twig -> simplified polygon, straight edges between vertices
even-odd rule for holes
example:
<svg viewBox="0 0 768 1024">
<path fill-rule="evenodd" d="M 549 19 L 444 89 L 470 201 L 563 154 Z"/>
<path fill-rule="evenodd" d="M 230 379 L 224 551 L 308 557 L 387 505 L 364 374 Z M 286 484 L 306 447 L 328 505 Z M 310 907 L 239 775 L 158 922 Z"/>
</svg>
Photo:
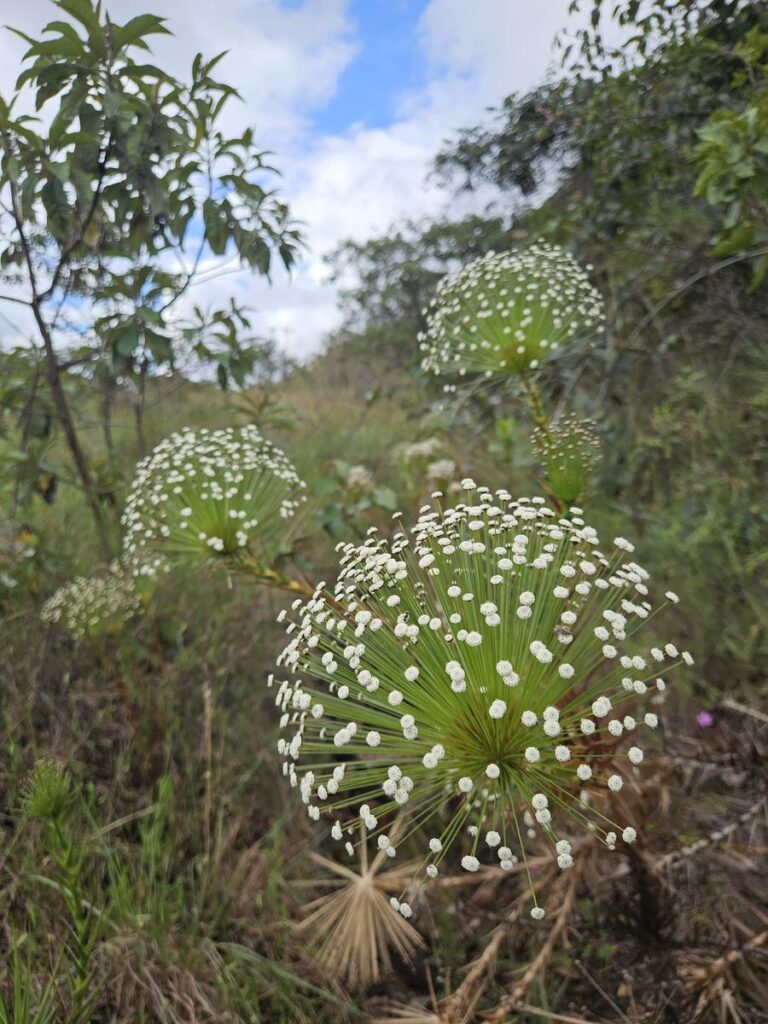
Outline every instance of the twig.
<svg viewBox="0 0 768 1024">
<path fill-rule="evenodd" d="M 606 1001 L 617 1014 L 628 1024 L 633 1024 L 627 1016 L 613 999 L 591 975 L 579 960 L 574 960 L 575 965 L 585 978 L 593 987 Z"/>
<path fill-rule="evenodd" d="M 768 714 L 746 706 L 728 698 L 719 702 L 719 706 L 742 714 L 753 718 L 764 723 L 768 723 Z"/>
<path fill-rule="evenodd" d="M 482 1018 L 494 1024 L 500 1024 L 510 1012 L 517 1010 L 529 987 L 550 959 L 557 945 L 565 934 L 571 914 L 575 905 L 579 882 L 588 858 L 586 855 L 581 855 L 565 877 L 565 889 L 561 905 L 558 909 L 546 940 L 536 957 L 530 962 L 519 982 L 515 984 L 512 990 L 492 1011 L 482 1014 Z"/>
<path fill-rule="evenodd" d="M 667 305 L 685 291 L 706 277 L 713 276 L 721 270 L 748 259 L 757 258 L 768 254 L 768 248 L 762 248 L 736 255 L 704 269 L 693 275 L 677 287 L 673 289 L 651 309 L 635 328 L 625 344 L 621 345 L 622 349 L 631 347 L 645 329 Z"/>
<path fill-rule="evenodd" d="M 479 958 L 475 961 L 458 989 L 440 1005 L 440 1016 L 441 1024 L 464 1024 L 470 1017 L 483 991 L 486 976 L 494 961 L 499 948 L 510 926 L 519 916 L 520 910 L 516 909 L 510 917 L 495 929 L 489 942 Z"/>
<path fill-rule="evenodd" d="M 716 830 L 709 835 L 694 842 L 662 856 L 653 862 L 653 867 L 657 869 L 678 864 L 699 853 L 703 850 L 731 836 L 737 829 L 750 821 L 758 815 L 765 806 L 766 797 L 763 795 L 737 818 L 722 828 Z"/>
<path fill-rule="evenodd" d="M 518 1005 L 517 1011 L 532 1014 L 565 1024 L 598 1024 L 598 1022 L 591 1022 L 584 1018 L 561 1014 L 525 1003 Z"/>
<path fill-rule="evenodd" d="M 205 760 L 206 766 L 204 774 L 205 787 L 204 794 L 204 856 L 206 865 L 210 863 L 211 849 L 212 788 L 212 700 L 210 683 L 206 679 L 202 686 L 203 703 Z"/>
</svg>

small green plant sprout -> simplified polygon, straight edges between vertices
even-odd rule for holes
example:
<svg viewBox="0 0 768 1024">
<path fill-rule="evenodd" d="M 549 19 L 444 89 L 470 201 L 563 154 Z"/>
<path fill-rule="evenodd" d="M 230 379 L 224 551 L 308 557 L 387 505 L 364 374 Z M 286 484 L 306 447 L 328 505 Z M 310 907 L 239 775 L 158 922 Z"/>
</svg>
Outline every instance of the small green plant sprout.
<svg viewBox="0 0 768 1024">
<path fill-rule="evenodd" d="M 293 516 L 304 498 L 305 485 L 283 452 L 264 438 L 255 426 L 194 431 L 189 428 L 165 438 L 139 466 L 121 519 L 125 530 L 124 558 L 146 570 L 148 554 L 174 563 L 195 560 L 226 559 L 253 560 L 257 566 L 268 567 L 279 549 L 287 520 Z"/>
<path fill-rule="evenodd" d="M 41 614 L 43 621 L 61 626 L 77 640 L 89 637 L 116 635 L 121 632 L 125 622 L 141 609 L 141 598 L 134 575 L 122 563 L 114 562 L 106 574 L 87 577 L 78 577 L 55 592 L 42 607 Z"/>
<path fill-rule="evenodd" d="M 570 415 L 562 418 L 546 428 L 536 427 L 532 435 L 532 444 L 544 471 L 548 489 L 553 497 L 566 505 L 570 505 L 582 495 L 588 486 L 601 459 L 600 442 L 593 420 L 580 420 Z"/>
<path fill-rule="evenodd" d="M 296 600 L 281 616 L 291 636 L 277 663 L 287 676 L 276 681 L 283 734 L 277 744 L 286 777 L 298 789 L 311 819 L 329 818 L 331 835 L 352 855 L 361 820 L 369 838 L 390 855 L 418 835 L 423 843 L 418 878 L 435 877 L 454 846 L 460 847 L 462 868 L 477 872 L 483 858 L 509 871 L 534 843 L 549 845 L 562 870 L 571 867 L 573 839 L 587 829 L 611 850 L 638 837 L 614 798 L 643 762 L 643 733 L 657 728 L 657 713 L 641 710 L 643 702 L 661 703 L 667 674 L 694 659 L 671 643 L 657 647 L 643 637 L 645 621 L 678 597 L 669 591 L 656 607 L 650 601 L 649 574 L 630 557 L 634 546 L 619 536 L 604 554 L 596 533 L 573 507 L 568 517 L 558 515 L 542 498 L 513 500 L 507 491 L 492 492 L 463 480 L 464 500 L 454 507 L 425 506 L 416 524 L 387 542 L 373 531 L 363 545 L 341 544 L 341 570 L 332 592 L 320 585 L 309 601 Z M 397 839 L 391 823 L 402 808 L 409 813 L 409 825 Z M 403 891 L 391 904 L 406 918 L 413 913 Z M 533 918 L 544 916 L 534 894 Z"/>
<path fill-rule="evenodd" d="M 43 758 L 36 763 L 24 782 L 22 789 L 22 802 L 24 811 L 28 817 L 59 826 L 69 816 L 76 799 L 75 785 L 69 771 L 49 758 Z"/>
<path fill-rule="evenodd" d="M 87 896 L 86 883 L 90 876 L 88 860 L 92 849 L 90 842 L 79 835 L 80 827 L 87 814 L 82 790 L 65 767 L 49 759 L 41 759 L 36 764 L 25 781 L 22 792 L 22 808 L 27 817 L 42 824 L 46 857 L 45 874 L 36 876 L 36 880 L 57 893 L 67 912 L 67 938 L 61 958 L 69 965 L 63 973 L 68 993 L 66 1020 L 72 1024 L 85 1024 L 92 1019 L 92 1011 L 98 992 L 96 980 L 95 951 L 102 920 Z"/>
<path fill-rule="evenodd" d="M 534 370 L 564 347 L 586 339 L 598 330 L 604 318 L 603 303 L 600 293 L 590 284 L 587 273 L 569 253 L 554 245 L 539 242 L 524 250 L 488 254 L 468 264 L 455 276 L 442 279 L 427 315 L 427 330 L 420 336 L 423 369 L 439 375 L 498 375 L 521 374 Z M 449 383 L 445 389 L 450 392 L 456 386 Z"/>
</svg>

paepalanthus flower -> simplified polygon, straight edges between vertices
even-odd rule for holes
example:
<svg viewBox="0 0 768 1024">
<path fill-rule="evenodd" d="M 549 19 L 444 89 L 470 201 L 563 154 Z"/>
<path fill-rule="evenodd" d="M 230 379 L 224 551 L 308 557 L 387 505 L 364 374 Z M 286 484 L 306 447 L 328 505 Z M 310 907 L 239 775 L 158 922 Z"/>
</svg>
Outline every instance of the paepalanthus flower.
<svg viewBox="0 0 768 1024">
<path fill-rule="evenodd" d="M 525 249 L 498 253 L 492 252 L 468 264 L 457 275 L 441 280 L 427 314 L 427 328 L 420 336 L 423 370 L 440 375 L 482 375 L 486 377 L 523 373 L 537 368 L 563 348 L 597 333 L 604 319 L 603 298 L 590 282 L 587 273 L 569 253 L 557 246 L 538 242 Z M 456 386 L 448 383 L 446 391 Z"/>
<path fill-rule="evenodd" d="M 578 508 L 561 517 L 541 498 L 513 500 L 507 491 L 491 492 L 464 480 L 465 500 L 452 508 L 425 506 L 412 530 L 397 532 L 390 543 L 372 531 L 363 545 L 341 544 L 341 571 L 334 587 L 319 586 L 309 601 L 296 600 L 282 617 L 290 638 L 278 661 L 282 674 L 275 680 L 282 732 L 278 745 L 285 775 L 299 791 L 311 819 L 330 818 L 332 837 L 345 844 L 356 838 L 359 822 L 390 856 L 397 851 L 387 832 L 400 809 L 410 812 L 410 831 L 423 837 L 423 872 L 434 878 L 452 847 L 458 845 L 464 869 L 476 871 L 483 859 L 509 870 L 537 835 L 548 841 L 561 868 L 570 867 L 572 838 L 588 828 L 610 848 L 637 838 L 632 824 L 613 820 L 609 795 L 638 770 L 643 730 L 657 727 L 657 715 L 637 711 L 645 696 L 665 687 L 658 675 L 692 659 L 673 645 L 651 647 L 640 628 L 651 613 L 648 572 L 631 559 L 632 545 L 621 537 L 603 554 L 596 532 L 585 523 Z M 409 916 L 411 906 L 394 897 L 393 905 Z"/>
<path fill-rule="evenodd" d="M 78 576 L 60 588 L 45 602 L 40 613 L 43 621 L 61 626 L 76 639 L 118 633 L 129 618 L 141 609 L 141 596 L 132 572 L 119 562 L 114 562 L 106 573 L 88 577 Z"/>
<path fill-rule="evenodd" d="M 561 501 L 569 503 L 577 500 L 587 488 L 601 459 L 600 442 L 594 422 L 568 415 L 543 428 L 538 426 L 532 435 L 533 447 L 542 465 L 548 486 L 552 494 Z"/>
<path fill-rule="evenodd" d="M 247 550 L 268 563 L 284 532 L 286 520 L 291 518 L 304 498 L 305 485 L 284 453 L 261 435 L 253 424 L 239 428 L 183 430 L 161 441 L 147 458 L 139 463 L 122 518 L 124 530 L 124 558 L 137 566 L 137 572 L 146 572 L 150 554 L 172 562 L 185 559 L 227 557 Z"/>
</svg>

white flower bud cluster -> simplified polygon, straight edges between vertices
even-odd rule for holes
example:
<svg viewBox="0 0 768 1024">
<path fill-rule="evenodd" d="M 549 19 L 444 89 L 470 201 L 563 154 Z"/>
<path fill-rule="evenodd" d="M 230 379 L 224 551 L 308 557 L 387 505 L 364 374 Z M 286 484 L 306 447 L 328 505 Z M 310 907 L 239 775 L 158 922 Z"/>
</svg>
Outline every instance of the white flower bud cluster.
<svg viewBox="0 0 768 1024">
<path fill-rule="evenodd" d="M 141 602 L 134 578 L 120 563 L 113 563 L 108 573 L 102 576 L 78 577 L 55 592 L 41 608 L 41 618 L 46 622 L 60 625 L 77 640 L 87 635 L 100 635 L 119 632 L 124 622 L 141 609 Z"/>
<path fill-rule="evenodd" d="M 466 479 L 464 501 L 443 511 L 426 505 L 413 528 L 384 541 L 373 528 L 363 545 L 340 544 L 341 573 L 331 590 L 322 583 L 308 601 L 296 600 L 286 615 L 288 642 L 277 662 L 286 676 L 275 683 L 282 733 L 278 746 L 285 776 L 299 791 L 310 817 L 332 816 L 334 838 L 354 842 L 362 824 L 392 857 L 396 852 L 386 835 L 388 823 L 403 807 L 431 835 L 423 866 L 431 878 L 462 833 L 470 836 L 471 848 L 460 853 L 465 870 L 478 871 L 483 850 L 505 871 L 526 854 L 523 837 L 550 845 L 562 870 L 574 863 L 570 842 L 559 830 L 589 828 L 611 848 L 637 838 L 631 824 L 613 822 L 613 796 L 642 766 L 641 732 L 659 727 L 656 713 L 637 713 L 648 692 L 662 699 L 656 680 L 660 659 L 668 673 L 691 658 L 674 646 L 643 639 L 643 623 L 652 614 L 648 573 L 629 557 L 633 548 L 620 537 L 606 553 L 576 507 L 561 517 L 540 498 L 513 500 L 507 491 L 491 492 Z"/>
<path fill-rule="evenodd" d="M 194 431 L 188 428 L 165 439 L 139 464 L 122 518 L 124 530 L 124 556 L 127 562 L 146 565 L 148 551 L 170 559 L 227 556 L 246 550 L 267 560 L 284 527 L 284 521 L 293 516 L 303 499 L 304 484 L 283 452 L 265 439 L 254 425 L 239 428 Z"/>
<path fill-rule="evenodd" d="M 578 499 L 588 486 L 601 459 L 600 442 L 594 422 L 590 420 L 581 420 L 574 416 L 566 416 L 549 425 L 546 433 L 538 426 L 532 436 L 533 446 L 544 470 L 550 491 L 563 502 L 569 503 Z"/>
<path fill-rule="evenodd" d="M 487 254 L 464 267 L 458 274 L 441 281 L 427 316 L 427 331 L 420 336 L 423 369 L 437 374 L 482 374 L 488 377 L 498 374 L 520 373 L 536 368 L 564 347 L 597 332 L 604 318 L 603 301 L 598 291 L 591 285 L 584 269 L 563 249 L 547 243 L 537 243 L 523 250 Z"/>
</svg>

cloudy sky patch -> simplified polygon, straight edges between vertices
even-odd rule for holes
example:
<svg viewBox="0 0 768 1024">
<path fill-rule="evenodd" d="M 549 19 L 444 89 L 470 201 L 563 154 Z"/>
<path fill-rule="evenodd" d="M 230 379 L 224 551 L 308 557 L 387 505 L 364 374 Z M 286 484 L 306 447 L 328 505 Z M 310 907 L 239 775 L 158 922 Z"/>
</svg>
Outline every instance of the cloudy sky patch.
<svg viewBox="0 0 768 1024">
<path fill-rule="evenodd" d="M 244 104 L 231 104 L 227 127 L 236 130 L 253 123 L 259 145 L 276 153 L 275 162 L 283 173 L 282 191 L 304 226 L 309 249 L 291 277 L 277 272 L 272 286 L 243 272 L 200 287 L 195 302 L 218 302 L 233 293 L 259 310 L 256 320 L 261 333 L 273 334 L 289 353 L 302 359 L 321 346 L 323 336 L 339 324 L 335 287 L 330 283 L 324 257 L 344 238 L 362 240 L 385 230 L 404 216 L 416 218 L 457 212 L 451 195 L 427 178 L 430 162 L 442 141 L 463 125 L 476 123 L 506 94 L 535 85 L 553 64 L 551 45 L 556 32 L 567 23 L 568 0 L 215 0 L 114 0 L 106 5 L 116 21 L 150 10 L 167 18 L 174 37 L 155 40 L 155 59 L 180 77 L 186 74 L 195 52 L 230 51 L 219 69 L 222 77 L 240 90 Z M 3 0 L 3 20 L 34 35 L 56 12 L 50 0 Z M 10 95 L 24 45 L 6 33 L 0 40 L 0 91 Z M 478 209 L 491 197 L 484 195 L 463 201 Z"/>
</svg>

